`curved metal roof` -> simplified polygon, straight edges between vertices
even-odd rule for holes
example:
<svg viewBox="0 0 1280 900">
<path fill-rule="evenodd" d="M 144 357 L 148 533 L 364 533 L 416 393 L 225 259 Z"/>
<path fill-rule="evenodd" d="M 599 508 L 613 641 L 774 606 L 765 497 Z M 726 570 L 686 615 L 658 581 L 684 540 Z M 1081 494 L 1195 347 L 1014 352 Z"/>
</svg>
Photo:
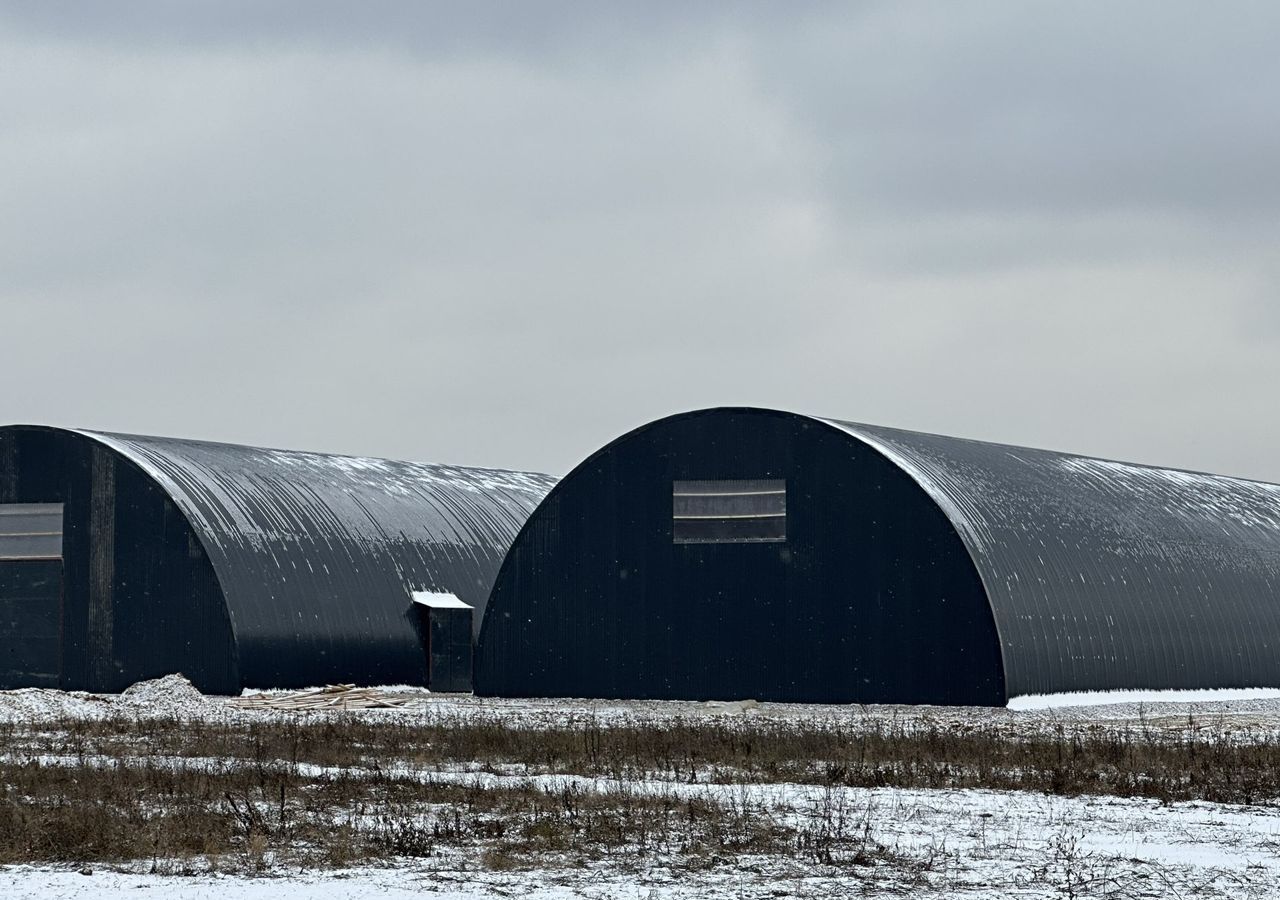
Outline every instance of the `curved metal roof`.
<svg viewBox="0 0 1280 900">
<path fill-rule="evenodd" d="M 1091 689 L 1280 686 L 1280 485 L 1194 472 L 1160 468 L 825 419 L 820 419 L 875 448 L 912 476 L 942 508 L 968 548 L 987 592 L 1002 643 L 1009 695 Z"/>
<path fill-rule="evenodd" d="M 474 607 L 477 627 L 496 572 L 517 531 L 556 479 L 540 474 L 258 448 L 198 441 L 81 431 L 82 435 L 108 446 L 142 469 L 167 493 L 191 525 L 209 557 L 222 588 L 236 638 L 242 682 L 246 685 L 284 685 L 305 671 L 307 681 L 343 677 L 353 659 L 362 659 L 366 677 L 405 681 L 423 669 L 423 651 L 414 626 L 411 590 L 448 591 Z"/>
</svg>

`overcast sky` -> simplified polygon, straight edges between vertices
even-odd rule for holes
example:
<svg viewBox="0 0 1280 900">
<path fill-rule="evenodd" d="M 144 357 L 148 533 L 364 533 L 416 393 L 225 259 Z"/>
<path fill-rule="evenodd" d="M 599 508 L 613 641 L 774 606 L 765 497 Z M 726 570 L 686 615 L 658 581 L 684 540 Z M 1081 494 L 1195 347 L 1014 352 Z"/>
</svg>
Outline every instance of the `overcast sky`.
<svg viewBox="0 0 1280 900">
<path fill-rule="evenodd" d="M 883 424 L 1280 481 L 1280 3 L 634 3 L 211 2 L 67 3 L 34 0 L 0 7 L 0 419 L 564 473 L 597 446 L 649 419 L 722 403 L 769 406 Z"/>
</svg>

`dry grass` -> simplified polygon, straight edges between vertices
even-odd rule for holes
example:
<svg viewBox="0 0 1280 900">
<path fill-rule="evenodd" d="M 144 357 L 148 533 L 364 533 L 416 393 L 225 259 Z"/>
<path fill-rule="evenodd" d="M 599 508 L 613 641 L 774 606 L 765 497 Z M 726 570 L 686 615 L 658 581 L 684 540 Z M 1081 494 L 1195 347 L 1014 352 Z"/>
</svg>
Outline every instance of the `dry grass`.
<svg viewBox="0 0 1280 900">
<path fill-rule="evenodd" d="M 391 763 L 426 770 L 470 768 L 507 773 L 581 775 L 627 781 L 658 780 L 681 783 L 801 783 L 852 787 L 975 788 L 1034 791 L 1069 796 L 1084 794 L 1155 798 L 1163 802 L 1196 800 L 1247 805 L 1280 797 L 1280 744 L 1273 740 L 1241 742 L 1225 740 L 1191 720 L 1182 728 L 1146 729 L 1059 726 L 1038 733 L 1016 734 L 1000 724 L 967 727 L 855 717 L 834 726 L 751 718 L 677 719 L 659 724 L 606 724 L 588 717 L 557 727 L 514 726 L 503 722 L 446 716 L 412 723 L 349 718 L 296 718 L 239 724 L 129 720 L 65 721 L 35 729 L 0 724 L 0 754 L 40 753 L 118 758 L 152 755 L 379 769 Z"/>
<path fill-rule="evenodd" d="M 1189 721 L 1186 728 L 1157 732 L 1083 727 L 1016 736 L 995 725 L 964 730 L 867 718 L 822 727 L 746 717 L 672 721 L 661 725 L 610 725 L 588 718 L 557 728 L 512 726 L 496 721 L 450 718 L 408 724 L 347 717 L 298 718 L 228 723 L 111 720 L 0 727 L 0 863 L 150 861 L 154 871 L 263 871 L 287 867 L 336 867 L 392 858 L 444 856 L 496 870 L 606 862 L 618 872 L 651 862 L 698 871 L 763 856 L 874 879 L 889 874 L 899 883 L 923 876 L 930 863 L 897 855 L 873 840 L 874 809 L 851 807 L 845 787 L 982 788 L 1248 804 L 1280 797 L 1280 746 L 1218 740 Z M 814 784 L 822 799 L 800 816 L 752 801 L 750 790 L 711 786 L 784 783 Z M 597 779 L 587 787 L 571 775 Z"/>
<path fill-rule="evenodd" d="M 873 842 L 852 811 L 834 805 L 797 824 L 750 800 L 616 785 L 597 791 L 570 780 L 545 785 L 522 779 L 494 784 L 481 780 L 437 781 L 422 773 L 309 774 L 294 764 L 234 766 L 180 765 L 154 760 L 104 765 L 99 761 L 30 762 L 0 764 L 0 862 L 117 863 L 150 859 L 152 871 L 173 873 L 210 869 L 256 873 L 282 867 L 337 867 L 393 858 L 418 858 L 470 852 L 489 868 L 507 869 L 607 861 L 616 871 L 627 871 L 648 860 L 690 869 L 713 868 L 749 856 L 795 856 L 833 867 L 864 867 L 898 860 Z"/>
</svg>

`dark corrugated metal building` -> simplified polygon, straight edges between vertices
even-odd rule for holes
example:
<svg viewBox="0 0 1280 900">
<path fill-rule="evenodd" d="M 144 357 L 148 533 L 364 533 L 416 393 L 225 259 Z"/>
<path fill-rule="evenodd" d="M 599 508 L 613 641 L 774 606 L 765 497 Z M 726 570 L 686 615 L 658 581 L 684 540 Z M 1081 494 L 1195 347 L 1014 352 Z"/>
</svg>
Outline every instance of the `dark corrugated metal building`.
<svg viewBox="0 0 1280 900">
<path fill-rule="evenodd" d="M 1016 695 L 1107 689 L 1280 687 L 1280 486 L 764 410 L 726 407 L 678 415 L 646 425 L 601 449 L 560 482 L 526 523 L 498 574 L 477 647 L 476 692 L 495 695 L 1002 705 Z"/>
<path fill-rule="evenodd" d="M 413 591 L 453 596 L 476 609 L 476 628 L 499 564 L 516 532 L 555 480 L 538 474 L 324 455 L 192 441 L 25 426 L 0 427 L 0 688 L 43 686 L 113 691 L 145 678 L 181 671 L 205 692 L 234 693 L 245 687 L 297 687 L 327 683 L 428 684 L 427 608 L 412 601 Z"/>
</svg>

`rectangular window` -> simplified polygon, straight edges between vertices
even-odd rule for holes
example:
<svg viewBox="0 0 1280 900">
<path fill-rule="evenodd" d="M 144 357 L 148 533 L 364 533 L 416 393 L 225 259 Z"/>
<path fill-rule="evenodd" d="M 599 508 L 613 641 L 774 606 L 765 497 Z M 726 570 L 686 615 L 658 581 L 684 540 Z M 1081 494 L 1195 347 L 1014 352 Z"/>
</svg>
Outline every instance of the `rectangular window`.
<svg viewBox="0 0 1280 900">
<path fill-rule="evenodd" d="M 673 481 L 673 539 L 675 543 L 717 543 L 782 542 L 786 541 L 786 483 L 781 479 Z"/>
<path fill-rule="evenodd" d="M 62 555 L 63 513 L 63 504 L 0 504 L 0 560 L 60 559 Z"/>
</svg>

